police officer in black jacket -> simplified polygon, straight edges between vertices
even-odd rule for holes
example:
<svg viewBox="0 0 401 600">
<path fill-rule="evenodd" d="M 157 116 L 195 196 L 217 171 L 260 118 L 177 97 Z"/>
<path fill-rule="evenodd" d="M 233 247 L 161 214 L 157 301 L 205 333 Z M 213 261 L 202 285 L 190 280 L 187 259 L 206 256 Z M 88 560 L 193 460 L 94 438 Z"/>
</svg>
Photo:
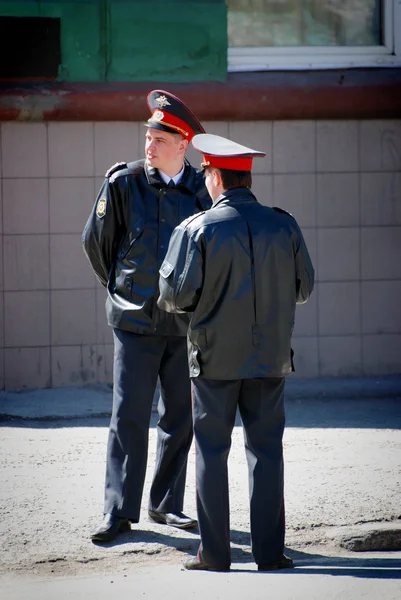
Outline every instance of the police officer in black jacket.
<svg viewBox="0 0 401 600">
<path fill-rule="evenodd" d="M 183 156 L 193 135 L 205 131 L 198 120 L 180 99 L 165 91 L 155 90 L 148 94 L 148 105 L 152 114 L 146 125 L 145 159 L 130 163 L 118 163 L 108 171 L 82 235 L 84 250 L 98 279 L 107 289 L 106 311 L 109 325 L 113 327 L 114 347 L 113 405 L 108 439 L 105 486 L 104 520 L 91 537 L 96 542 L 110 541 L 139 521 L 148 450 L 148 431 L 153 400 L 158 378 L 160 382 L 160 392 L 156 465 L 149 500 L 149 518 L 156 522 L 180 528 L 193 528 L 198 522 L 182 513 L 188 453 L 192 440 L 191 393 L 186 350 L 186 337 L 189 318 L 185 315 L 171 315 L 157 308 L 159 268 L 164 258 L 172 231 L 182 220 L 209 207 L 211 202 L 204 185 L 202 172 L 193 168 Z"/>
<path fill-rule="evenodd" d="M 314 283 L 314 270 L 301 232 L 294 218 L 281 209 L 262 206 L 250 190 L 252 157 L 264 154 L 217 136 L 204 134 L 195 136 L 192 143 L 204 156 L 203 166 L 208 190 L 213 201 L 212 209 L 188 219 L 176 228 L 171 238 L 168 252 L 160 270 L 160 294 L 158 306 L 171 313 L 192 315 L 188 333 L 189 365 L 193 388 L 193 411 L 196 451 L 197 508 L 201 543 L 198 554 L 184 563 L 186 569 L 228 570 L 231 564 L 227 462 L 237 406 L 242 419 L 249 475 L 251 539 L 254 558 L 260 571 L 293 567 L 293 561 L 284 555 L 284 520 L 282 439 L 285 421 L 284 402 L 284 378 L 293 370 L 291 343 L 296 303 L 304 303 L 310 296 Z"/>
</svg>

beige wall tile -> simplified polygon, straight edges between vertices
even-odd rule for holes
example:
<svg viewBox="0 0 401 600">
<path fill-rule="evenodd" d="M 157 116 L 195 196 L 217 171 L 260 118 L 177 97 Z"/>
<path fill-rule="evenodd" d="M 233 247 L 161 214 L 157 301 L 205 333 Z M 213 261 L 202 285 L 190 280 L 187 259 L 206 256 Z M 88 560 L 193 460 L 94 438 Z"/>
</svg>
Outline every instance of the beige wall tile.
<svg viewBox="0 0 401 600">
<path fill-rule="evenodd" d="M 95 174 L 102 177 L 112 165 L 118 162 L 129 162 L 144 158 L 144 149 L 146 128 L 142 123 L 134 122 L 105 122 L 103 123 L 94 123 Z"/>
<path fill-rule="evenodd" d="M 48 184 L 47 179 L 3 179 L 3 225 L 4 233 L 12 234 L 49 233 L 49 215 Z"/>
<path fill-rule="evenodd" d="M 320 172 L 331 172 L 336 171 L 340 172 L 359 171 L 358 142 L 358 123 L 355 121 L 336 121 L 317 121 L 317 170 Z"/>
<path fill-rule="evenodd" d="M 4 236 L 4 289 L 16 291 L 31 290 L 44 290 L 49 289 L 50 285 L 49 262 L 49 236 L 47 235 L 22 235 Z"/>
<path fill-rule="evenodd" d="M 4 236 L 0 235 L 0 290 L 1 292 L 4 288 L 4 283 L 3 264 L 4 251 L 3 242 L 3 237 Z"/>
<path fill-rule="evenodd" d="M 50 292 L 46 291 L 26 291 L 22 292 L 4 292 L 4 301 L 5 345 L 9 347 L 40 346 L 49 346 L 50 342 Z"/>
<path fill-rule="evenodd" d="M 224 137 L 229 137 L 229 123 L 225 121 L 203 121 L 202 124 L 206 132 L 207 133 L 216 135 Z M 198 152 L 196 153 L 200 156 Z"/>
<path fill-rule="evenodd" d="M 361 330 L 360 315 L 360 282 L 343 282 L 339 281 L 335 283 L 320 283 L 318 291 L 318 312 L 319 334 L 322 336 L 329 335 L 349 335 L 360 334 Z"/>
<path fill-rule="evenodd" d="M 95 175 L 94 170 L 94 127 L 93 123 L 82 123 L 50 122 L 48 126 L 49 152 L 49 177 L 91 177 Z"/>
<path fill-rule="evenodd" d="M 95 382 L 97 377 L 97 358 L 95 346 L 61 346 L 52 348 L 51 366 L 52 382 L 52 387 L 74 386 L 78 386 Z"/>
<path fill-rule="evenodd" d="M 18 391 L 24 389 L 43 389 L 51 386 L 50 369 L 50 347 L 34 347 L 32 348 L 8 348 L 4 350 L 4 368 L 5 386 L 8 391 Z"/>
<path fill-rule="evenodd" d="M 271 175 L 253 174 L 252 177 L 252 191 L 260 203 L 266 206 L 273 206 L 273 178 Z"/>
<path fill-rule="evenodd" d="M 80 234 L 55 234 L 50 236 L 51 289 L 86 289 L 95 287 L 95 276 L 88 261 L 83 252 Z"/>
<path fill-rule="evenodd" d="M 5 384 L 4 365 L 4 352 L 3 348 L 0 347 L 0 390 L 2 391 L 6 388 Z"/>
<path fill-rule="evenodd" d="M 380 375 L 399 374 L 401 370 L 401 334 L 384 334 L 382 335 L 367 335 L 363 336 L 363 358 L 364 374 L 368 376 L 371 375 Z"/>
<path fill-rule="evenodd" d="M 391 172 L 393 173 L 361 173 L 361 221 L 362 225 L 392 225 L 401 224 L 401 173 Z"/>
<path fill-rule="evenodd" d="M 107 295 L 106 290 L 102 287 L 96 289 L 96 326 L 97 344 L 113 344 L 113 338 L 112 327 L 108 325 L 105 307 L 105 303 Z"/>
<path fill-rule="evenodd" d="M 50 233 L 77 233 L 81 234 L 91 211 L 96 197 L 95 184 L 95 178 L 57 178 L 49 180 L 50 210 Z"/>
<path fill-rule="evenodd" d="M 302 227 L 302 232 L 313 266 L 315 270 L 315 281 L 319 280 L 318 279 L 317 264 L 318 266 L 317 242 L 317 228 Z"/>
<path fill-rule="evenodd" d="M 4 345 L 4 296 L 2 290 L 0 293 L 0 347 L 1 349 Z"/>
<path fill-rule="evenodd" d="M 294 337 L 292 340 L 292 347 L 294 351 L 295 377 L 318 377 L 318 346 L 317 337 Z"/>
<path fill-rule="evenodd" d="M 370 281 L 362 282 L 362 317 L 363 333 L 368 334 L 397 333 L 401 333 L 401 281 Z"/>
<path fill-rule="evenodd" d="M 397 227 L 383 227 L 361 228 L 361 239 L 362 255 L 361 259 L 362 265 L 362 279 L 397 279 L 401 278 L 401 262 L 400 258 L 401 242 L 401 226 Z"/>
<path fill-rule="evenodd" d="M 2 177 L 18 178 L 47 177 L 48 173 L 47 132 L 47 125 L 40 123 L 21 123 L 11 122 L 2 124 L 2 134 L 1 138 L 2 146 Z"/>
<path fill-rule="evenodd" d="M 3 182 L 0 175 L 0 236 L 3 232 L 3 201 L 2 197 L 3 193 L 2 190 L 3 186 Z M 0 127 L 0 133 L 1 131 L 1 125 Z M 0 168 L 1 168 L 1 164 L 0 163 Z M 0 155 L 1 157 L 1 153 L 0 151 Z M 0 174 L 1 172 L 1 170 L 0 169 Z M 0 141 L 1 143 L 1 138 Z"/>
<path fill-rule="evenodd" d="M 355 226 L 359 225 L 359 174 L 355 173 L 338 173 L 334 174 L 317 174 L 317 218 L 318 226 Z"/>
<path fill-rule="evenodd" d="M 113 364 L 114 348 L 113 344 L 99 344 L 97 347 L 97 380 L 102 383 L 111 383 L 113 380 Z"/>
<path fill-rule="evenodd" d="M 307 302 L 303 304 L 298 304 L 296 308 L 295 325 L 293 333 L 294 337 L 311 336 L 317 336 L 317 294 L 318 286 L 317 284 L 311 296 Z"/>
<path fill-rule="evenodd" d="M 346 377 L 351 376 L 360 376 L 362 373 L 362 363 L 361 340 L 360 336 L 335 336 L 331 337 L 321 337 L 319 340 L 319 372 L 320 376 Z"/>
<path fill-rule="evenodd" d="M 283 175 L 274 175 L 273 182 L 274 205 L 283 208 L 292 214 L 296 219 L 299 225 L 312 227 L 316 226 L 316 176 L 313 174 L 287 174 Z"/>
<path fill-rule="evenodd" d="M 59 346 L 81 344 L 95 344 L 97 335 L 96 332 L 96 293 L 93 288 L 92 290 L 76 290 L 52 291 L 51 296 L 51 344 Z"/>
<path fill-rule="evenodd" d="M 364 171 L 401 171 L 401 120 L 370 120 L 360 122 L 361 169 Z"/>
<path fill-rule="evenodd" d="M 324 228 L 317 230 L 318 248 L 318 275 L 319 281 L 327 281 L 358 280 L 360 276 L 360 258 L 359 237 L 360 233 L 358 228 Z"/>
<path fill-rule="evenodd" d="M 266 156 L 253 159 L 252 168 L 252 173 L 271 173 L 272 169 L 272 123 L 267 121 L 248 121 L 246 122 L 229 122 L 229 128 L 228 137 L 232 140 L 258 151 L 265 152 Z"/>
<path fill-rule="evenodd" d="M 305 172 L 314 173 L 316 170 L 316 153 L 315 149 L 316 135 L 316 127 L 314 121 L 277 121 L 273 123 L 273 169 L 274 173 L 298 173 Z"/>
</svg>

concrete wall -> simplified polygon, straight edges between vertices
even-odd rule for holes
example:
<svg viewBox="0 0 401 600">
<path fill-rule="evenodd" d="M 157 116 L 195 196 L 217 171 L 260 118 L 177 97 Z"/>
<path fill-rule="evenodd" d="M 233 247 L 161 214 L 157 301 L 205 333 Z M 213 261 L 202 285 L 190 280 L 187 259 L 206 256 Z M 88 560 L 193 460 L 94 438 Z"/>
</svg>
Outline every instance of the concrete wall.
<svg viewBox="0 0 401 600">
<path fill-rule="evenodd" d="M 223 135 L 267 152 L 266 158 L 254 161 L 254 191 L 262 203 L 280 205 L 294 214 L 302 228 L 317 271 L 316 291 L 307 305 L 299 307 L 293 343 L 298 376 L 348 376 L 400 373 L 401 366 L 401 121 L 300 121 L 216 122 L 204 123 L 207 131 Z M 141 123 L 24 123 L 10 122 L 1 124 L 0 246 L 3 250 L 0 265 L 0 389 L 36 388 L 110 381 L 112 376 L 112 337 L 104 315 L 104 291 L 97 283 L 81 250 L 81 233 L 106 169 L 116 161 L 137 159 L 143 156 L 144 130 Z M 200 156 L 191 148 L 189 158 L 198 165 Z"/>
</svg>

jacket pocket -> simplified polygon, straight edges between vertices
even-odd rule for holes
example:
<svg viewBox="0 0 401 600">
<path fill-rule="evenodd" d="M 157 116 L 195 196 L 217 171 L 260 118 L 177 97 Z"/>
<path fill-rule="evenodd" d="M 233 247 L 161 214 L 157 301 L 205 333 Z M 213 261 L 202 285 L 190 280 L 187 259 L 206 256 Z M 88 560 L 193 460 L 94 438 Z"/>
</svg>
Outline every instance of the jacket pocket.
<svg viewBox="0 0 401 600">
<path fill-rule="evenodd" d="M 160 273 L 163 277 L 164 279 L 168 279 L 169 275 L 170 276 L 174 269 L 173 265 L 172 265 L 167 261 L 165 259 L 160 268 Z"/>
<path fill-rule="evenodd" d="M 122 260 L 128 255 L 134 244 L 139 238 L 142 235 L 144 227 L 144 218 L 142 217 L 136 221 L 133 226 L 126 235 L 118 254 L 118 259 Z"/>
</svg>

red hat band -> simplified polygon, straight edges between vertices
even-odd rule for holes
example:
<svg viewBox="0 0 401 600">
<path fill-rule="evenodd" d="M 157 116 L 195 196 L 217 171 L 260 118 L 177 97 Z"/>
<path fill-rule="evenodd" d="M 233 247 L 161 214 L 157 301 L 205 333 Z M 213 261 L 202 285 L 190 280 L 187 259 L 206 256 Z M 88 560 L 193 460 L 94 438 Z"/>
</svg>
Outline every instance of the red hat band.
<svg viewBox="0 0 401 600">
<path fill-rule="evenodd" d="M 187 123 L 171 114 L 162 111 L 158 109 L 153 112 L 152 117 L 147 121 L 159 123 L 176 131 L 182 135 L 190 141 L 194 135 L 194 131 L 189 127 Z"/>
<path fill-rule="evenodd" d="M 213 167 L 220 169 L 236 170 L 241 171 L 251 171 L 252 167 L 252 163 L 253 157 L 236 157 L 230 156 L 224 157 L 205 154 L 203 157 L 204 161 L 200 164 L 202 168 Z"/>
</svg>

